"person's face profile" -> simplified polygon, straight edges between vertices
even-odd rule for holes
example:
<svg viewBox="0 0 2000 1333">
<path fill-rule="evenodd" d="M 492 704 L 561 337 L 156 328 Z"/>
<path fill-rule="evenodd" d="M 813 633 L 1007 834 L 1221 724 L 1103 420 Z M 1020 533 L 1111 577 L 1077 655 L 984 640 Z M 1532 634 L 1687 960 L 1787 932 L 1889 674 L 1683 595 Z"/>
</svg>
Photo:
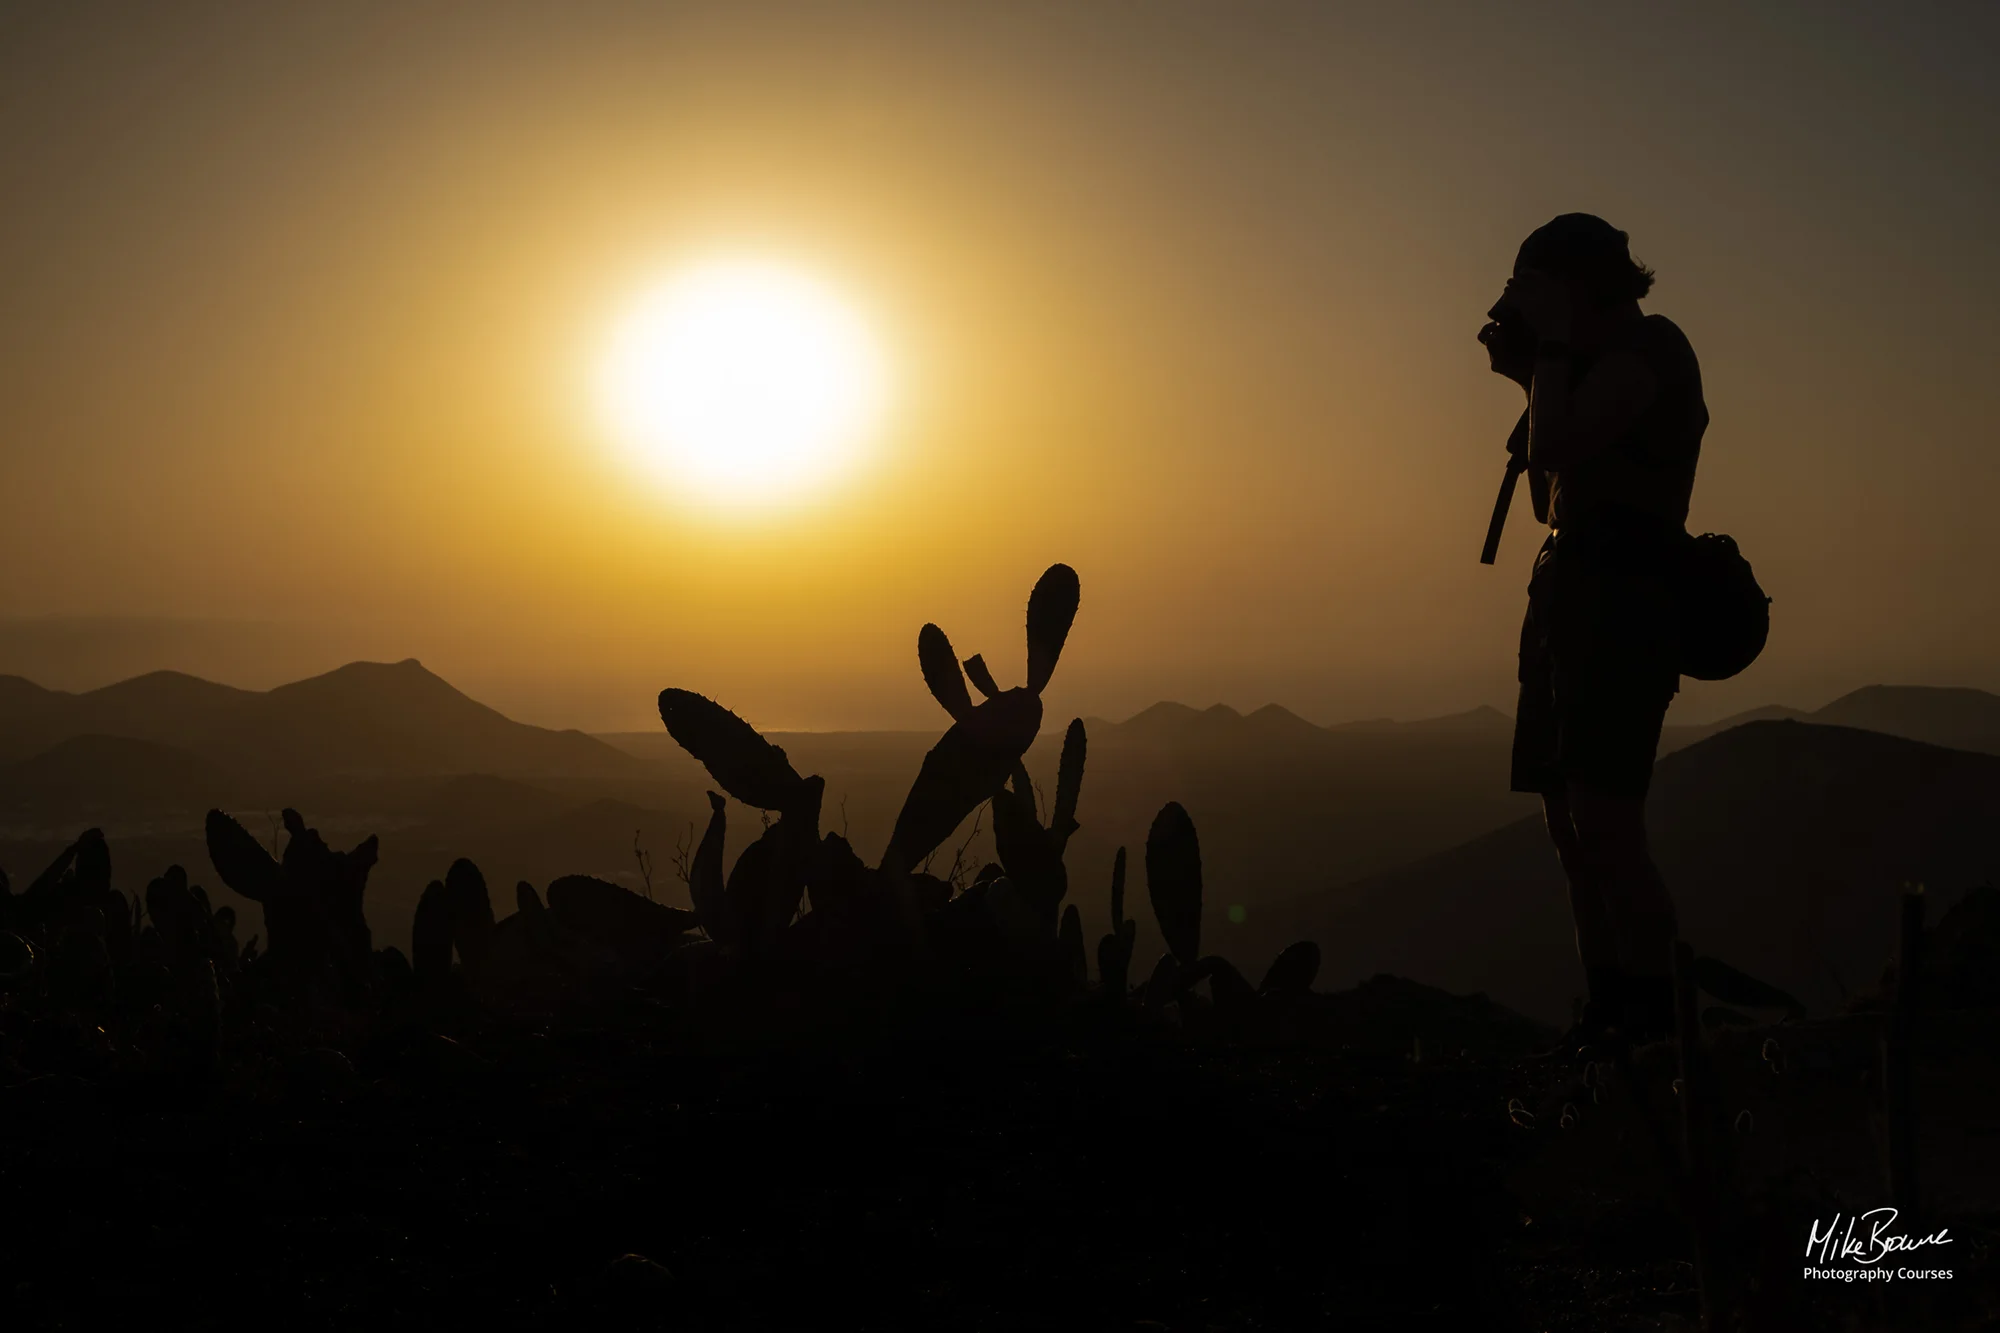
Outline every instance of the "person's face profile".
<svg viewBox="0 0 2000 1333">
<path fill-rule="evenodd" d="M 1488 353 L 1490 370 L 1494 373 L 1525 384 L 1532 375 L 1535 341 L 1520 313 L 1508 304 L 1504 295 L 1486 311 L 1488 321 L 1479 331 L 1477 337 Z"/>
</svg>

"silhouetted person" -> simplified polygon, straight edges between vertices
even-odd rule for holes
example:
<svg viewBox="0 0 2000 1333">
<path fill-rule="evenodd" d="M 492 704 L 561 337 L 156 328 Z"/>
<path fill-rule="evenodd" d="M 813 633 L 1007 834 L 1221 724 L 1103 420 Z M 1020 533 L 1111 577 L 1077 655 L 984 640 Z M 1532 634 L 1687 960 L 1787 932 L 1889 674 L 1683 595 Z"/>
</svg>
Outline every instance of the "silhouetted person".
<svg viewBox="0 0 2000 1333">
<path fill-rule="evenodd" d="M 1702 435 L 1708 422 L 1696 355 L 1676 324 L 1639 309 L 1654 276 L 1630 257 L 1626 234 L 1594 215 L 1565 214 L 1532 233 L 1519 249 L 1512 278 L 1481 335 L 1497 372 L 1524 384 L 1530 402 L 1508 448 L 1525 454 L 1538 514 L 1551 528 L 1535 560 L 1520 645 L 1520 692 L 1512 757 L 1512 788 L 1542 795 L 1547 825 L 1568 881 L 1577 942 L 1590 992 L 1582 1020 L 1565 1041 L 1584 1042 L 1614 1033 L 1640 1042 L 1667 1035 L 1672 1025 L 1670 946 L 1677 932 L 1673 902 L 1648 849 L 1643 809 L 1665 713 L 1679 686 L 1678 631 L 1670 564 L 1683 534 Z"/>
</svg>

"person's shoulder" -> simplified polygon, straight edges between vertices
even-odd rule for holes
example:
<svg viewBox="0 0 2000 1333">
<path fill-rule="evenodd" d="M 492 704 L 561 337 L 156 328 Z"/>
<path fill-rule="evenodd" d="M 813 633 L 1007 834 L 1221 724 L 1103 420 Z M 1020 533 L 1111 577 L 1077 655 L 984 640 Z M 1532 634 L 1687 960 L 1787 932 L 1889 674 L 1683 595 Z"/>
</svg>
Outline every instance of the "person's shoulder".
<svg viewBox="0 0 2000 1333">
<path fill-rule="evenodd" d="M 1649 337 L 1680 342 L 1684 344 L 1688 343 L 1687 337 L 1679 325 L 1665 315 L 1656 313 L 1643 314 L 1638 323 Z"/>
<path fill-rule="evenodd" d="M 1649 360 L 1670 365 L 1694 363 L 1696 358 L 1691 342 L 1681 328 L 1671 319 L 1663 315 L 1648 313 L 1629 325 L 1629 344 Z"/>
</svg>

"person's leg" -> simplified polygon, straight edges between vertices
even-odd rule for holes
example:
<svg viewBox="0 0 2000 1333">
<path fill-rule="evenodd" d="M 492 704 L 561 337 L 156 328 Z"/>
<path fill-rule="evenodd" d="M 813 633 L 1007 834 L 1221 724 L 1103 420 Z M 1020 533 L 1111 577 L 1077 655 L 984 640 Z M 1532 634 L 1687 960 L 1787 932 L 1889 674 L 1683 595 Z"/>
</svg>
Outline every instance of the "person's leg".
<svg viewBox="0 0 2000 1333">
<path fill-rule="evenodd" d="M 1585 1027 L 1600 1028 L 1614 1021 L 1621 1003 L 1616 944 L 1606 915 L 1596 873 L 1580 849 L 1572 823 L 1559 755 L 1559 727 L 1549 658 L 1540 640 L 1533 601 L 1522 634 L 1519 702 L 1516 713 L 1511 764 L 1511 789 L 1540 794 L 1547 828 L 1567 883 L 1578 956 L 1585 973 L 1588 997 L 1584 1018 Z"/>
<path fill-rule="evenodd" d="M 1572 823 L 1582 856 L 1597 879 L 1620 971 L 1625 978 L 1619 1028 L 1636 1041 L 1663 1035 L 1672 1015 L 1671 946 L 1678 933 L 1674 905 L 1648 845 L 1644 808 L 1665 715 L 1678 686 L 1672 600 L 1664 580 L 1609 564 L 1582 584 L 1580 607 L 1555 678 L 1561 720 L 1560 751 Z"/>
<path fill-rule="evenodd" d="M 1559 789 L 1542 794 L 1545 822 L 1567 881 L 1579 959 L 1587 972 L 1619 966 L 1617 943 L 1605 907 L 1600 872 L 1586 857 L 1578 839 L 1566 790 Z"/>
<path fill-rule="evenodd" d="M 1616 937 L 1606 908 L 1602 870 L 1586 855 L 1575 831 L 1567 791 L 1559 787 L 1542 794 L 1545 822 L 1567 882 L 1578 956 L 1585 973 L 1588 994 L 1583 1024 L 1597 1029 L 1617 1022 L 1625 997 L 1624 973 L 1620 966 Z"/>
<path fill-rule="evenodd" d="M 1670 893 L 1650 854 L 1644 820 L 1644 798 L 1613 794 L 1574 779 L 1567 788 L 1571 821 L 1582 856 L 1596 875 L 1617 964 L 1630 978 L 1630 994 L 1635 1012 L 1627 1016 L 1648 1035 L 1654 1035 L 1671 1012 L 1671 947 L 1679 929 Z"/>
</svg>

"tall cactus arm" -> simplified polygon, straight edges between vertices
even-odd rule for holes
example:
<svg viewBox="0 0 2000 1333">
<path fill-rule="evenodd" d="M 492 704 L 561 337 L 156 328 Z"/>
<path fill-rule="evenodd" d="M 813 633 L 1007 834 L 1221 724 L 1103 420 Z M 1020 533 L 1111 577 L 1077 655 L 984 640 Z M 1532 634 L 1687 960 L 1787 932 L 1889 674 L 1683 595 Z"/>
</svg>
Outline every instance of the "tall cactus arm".
<svg viewBox="0 0 2000 1333">
<path fill-rule="evenodd" d="M 690 865 L 690 898 L 702 929 L 719 944 L 734 944 L 734 935 L 726 908 L 725 885 L 723 866 L 726 825 L 726 803 L 722 795 L 712 791 L 707 794 L 711 807 L 711 817 Z"/>
<path fill-rule="evenodd" d="M 453 941 L 451 929 L 452 910 L 445 883 L 433 879 L 421 895 L 413 917 L 411 958 L 414 974 L 419 983 L 432 986 L 442 982 L 450 976 Z"/>
<path fill-rule="evenodd" d="M 1117 850 L 1114 860 L 1111 888 L 1111 922 L 1114 932 L 1122 927 L 1125 920 L 1124 903 L 1127 868 L 1127 849 L 1121 845 Z"/>
<path fill-rule="evenodd" d="M 1013 765 L 1010 775 L 1010 785 L 1013 792 L 1022 802 L 1029 818 L 1033 821 L 1039 823 L 1040 815 L 1035 787 L 1026 769 L 1025 764 L 1018 760 Z"/>
<path fill-rule="evenodd" d="M 1079 718 L 1072 720 L 1067 729 L 1059 763 L 1057 786 L 1050 827 L 1059 847 L 1066 847 L 1067 841 L 1079 828 L 1076 817 L 1085 763 L 1087 741 L 1083 721 Z"/>
</svg>

